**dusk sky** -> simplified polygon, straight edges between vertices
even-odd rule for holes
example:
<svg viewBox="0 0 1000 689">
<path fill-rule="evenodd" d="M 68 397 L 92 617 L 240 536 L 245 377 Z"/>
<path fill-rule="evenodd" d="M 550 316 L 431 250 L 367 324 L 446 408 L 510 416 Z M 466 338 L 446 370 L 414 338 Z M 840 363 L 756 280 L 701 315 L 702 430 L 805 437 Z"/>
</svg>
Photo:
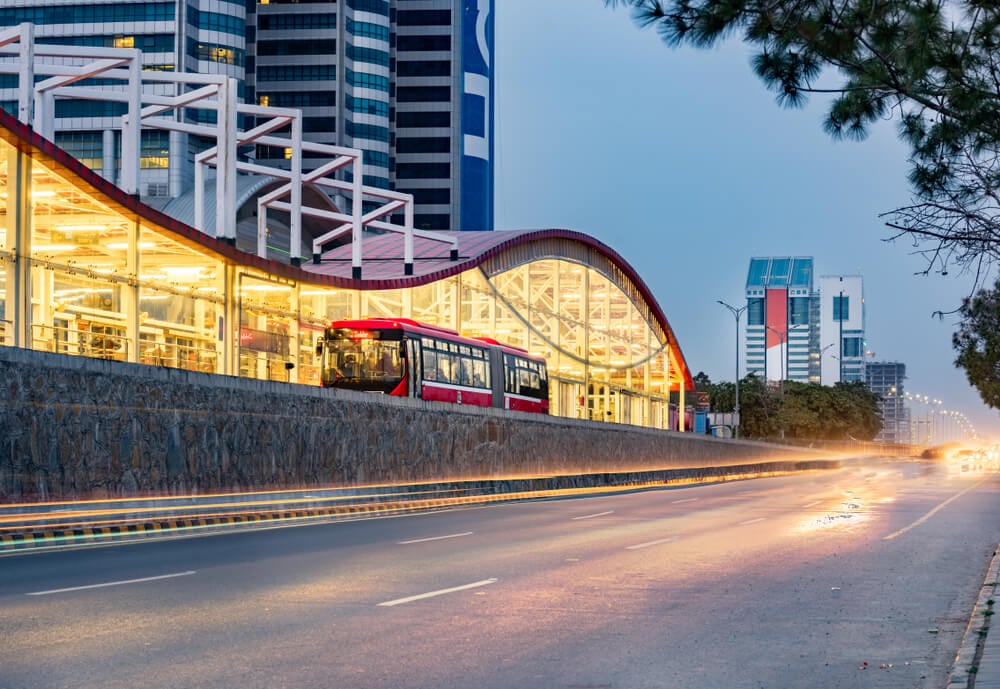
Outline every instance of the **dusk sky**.
<svg viewBox="0 0 1000 689">
<path fill-rule="evenodd" d="M 897 139 L 894 120 L 877 125 L 865 142 L 834 141 L 821 130 L 827 99 L 814 96 L 803 110 L 782 109 L 749 67 L 750 50 L 735 39 L 716 49 L 670 48 L 651 30 L 639 29 L 625 9 L 610 10 L 599 0 L 498 0 L 496 22 L 496 229 L 568 228 L 590 234 L 618 252 L 640 273 L 664 309 L 693 373 L 705 371 L 713 381 L 732 380 L 735 374 L 735 319 L 716 299 L 742 306 L 749 259 L 753 256 L 814 256 L 816 287 L 821 275 L 863 275 L 867 341 L 876 361 L 901 361 L 907 366 L 906 390 L 942 400 L 942 408 L 964 412 L 982 433 L 1000 437 L 1000 414 L 986 407 L 954 362 L 951 338 L 957 317 L 933 318 L 934 311 L 952 312 L 973 287 L 973 277 L 953 269 L 947 274 L 916 275 L 926 266 L 907 240 L 885 241 L 891 234 L 878 215 L 909 203 L 907 148 Z"/>
</svg>

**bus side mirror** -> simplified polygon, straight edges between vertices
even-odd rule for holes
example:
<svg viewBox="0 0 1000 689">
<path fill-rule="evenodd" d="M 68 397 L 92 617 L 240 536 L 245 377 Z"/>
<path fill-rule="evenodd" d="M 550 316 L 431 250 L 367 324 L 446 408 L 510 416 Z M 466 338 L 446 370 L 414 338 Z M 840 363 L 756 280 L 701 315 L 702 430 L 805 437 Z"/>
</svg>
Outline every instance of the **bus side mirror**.
<svg viewBox="0 0 1000 689">
<path fill-rule="evenodd" d="M 323 348 L 324 342 L 322 339 L 318 339 L 316 345 L 316 354 L 317 356 L 321 356 L 323 352 Z"/>
</svg>

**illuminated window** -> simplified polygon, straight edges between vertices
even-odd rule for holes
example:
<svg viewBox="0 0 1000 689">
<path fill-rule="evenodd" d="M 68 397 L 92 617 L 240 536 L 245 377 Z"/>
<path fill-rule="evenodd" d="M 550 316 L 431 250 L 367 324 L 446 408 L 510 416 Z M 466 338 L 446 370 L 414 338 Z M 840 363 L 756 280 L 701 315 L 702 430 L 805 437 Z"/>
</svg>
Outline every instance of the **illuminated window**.
<svg viewBox="0 0 1000 689">
<path fill-rule="evenodd" d="M 116 36 L 114 40 L 114 48 L 131 48 L 135 47 L 135 41 L 134 36 Z"/>
<path fill-rule="evenodd" d="M 259 105 L 265 107 L 269 106 L 270 102 L 270 97 L 267 95 L 261 95 L 258 99 Z"/>
<path fill-rule="evenodd" d="M 209 50 L 209 59 L 213 61 L 228 64 L 234 64 L 234 52 L 230 49 L 219 47 L 214 47 Z"/>
</svg>

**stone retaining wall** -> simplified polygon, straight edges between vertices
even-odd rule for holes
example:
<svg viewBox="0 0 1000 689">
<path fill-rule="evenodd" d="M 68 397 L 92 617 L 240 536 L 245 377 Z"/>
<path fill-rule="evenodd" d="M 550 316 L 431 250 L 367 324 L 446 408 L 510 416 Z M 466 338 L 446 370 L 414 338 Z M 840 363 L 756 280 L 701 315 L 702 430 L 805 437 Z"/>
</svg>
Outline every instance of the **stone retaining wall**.
<svg viewBox="0 0 1000 689">
<path fill-rule="evenodd" d="M 805 458 L 808 451 L 681 433 L 412 400 L 245 379 L 0 347 L 0 377 L 7 391 L 0 410 L 0 501 L 197 493 L 284 487 L 565 475 L 723 466 Z"/>
</svg>

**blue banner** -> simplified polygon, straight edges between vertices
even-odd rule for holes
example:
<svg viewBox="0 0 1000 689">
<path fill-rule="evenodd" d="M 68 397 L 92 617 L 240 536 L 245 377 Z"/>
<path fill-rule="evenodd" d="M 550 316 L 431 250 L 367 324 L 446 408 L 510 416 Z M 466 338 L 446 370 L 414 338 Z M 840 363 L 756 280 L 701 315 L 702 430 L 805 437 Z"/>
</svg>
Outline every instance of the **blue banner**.
<svg viewBox="0 0 1000 689">
<path fill-rule="evenodd" d="M 493 60 L 494 40 L 493 0 L 464 0 L 462 26 L 463 94 L 461 108 L 462 151 L 460 165 L 461 213 L 459 230 L 493 230 L 494 122 L 492 105 L 494 100 Z"/>
</svg>

